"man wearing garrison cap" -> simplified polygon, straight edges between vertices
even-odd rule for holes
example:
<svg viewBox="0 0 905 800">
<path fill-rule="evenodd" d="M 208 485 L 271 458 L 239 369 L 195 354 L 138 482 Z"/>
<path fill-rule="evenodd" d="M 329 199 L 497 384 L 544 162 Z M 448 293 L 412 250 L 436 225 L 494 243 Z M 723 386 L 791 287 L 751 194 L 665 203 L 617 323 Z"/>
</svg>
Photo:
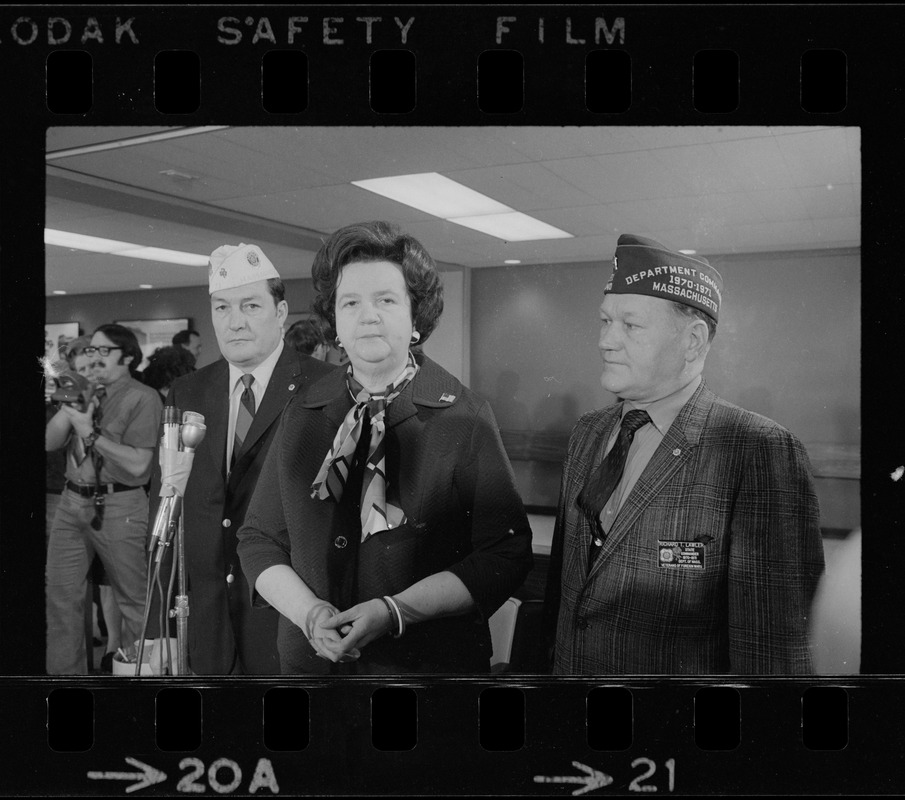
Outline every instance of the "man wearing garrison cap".
<svg viewBox="0 0 905 800">
<path fill-rule="evenodd" d="M 282 279 L 266 255 L 256 245 L 220 246 L 209 258 L 209 287 L 212 323 L 223 359 L 176 380 L 166 398 L 167 405 L 204 414 L 207 433 L 196 452 L 184 499 L 185 556 L 189 605 L 188 630 L 188 665 L 194 674 L 280 674 L 276 642 L 278 613 L 269 608 L 252 608 L 247 584 L 236 553 L 236 532 L 241 526 L 280 415 L 290 398 L 333 367 L 284 346 L 282 335 L 288 309 Z M 159 466 L 155 471 L 151 497 L 156 507 L 160 477 Z M 155 626 L 158 612 L 154 606 L 149 623 Z"/>
<path fill-rule="evenodd" d="M 808 614 L 824 563 L 817 502 L 807 456 L 799 439 L 776 423 L 724 401 L 708 389 L 701 374 L 720 316 L 722 277 L 706 260 L 672 252 L 656 241 L 626 234 L 618 240 L 612 275 L 604 290 L 598 346 L 603 360 L 602 386 L 619 398 L 615 405 L 583 415 L 572 432 L 564 466 L 547 589 L 547 630 L 555 674 L 806 674 L 812 672 L 808 641 Z"/>
</svg>

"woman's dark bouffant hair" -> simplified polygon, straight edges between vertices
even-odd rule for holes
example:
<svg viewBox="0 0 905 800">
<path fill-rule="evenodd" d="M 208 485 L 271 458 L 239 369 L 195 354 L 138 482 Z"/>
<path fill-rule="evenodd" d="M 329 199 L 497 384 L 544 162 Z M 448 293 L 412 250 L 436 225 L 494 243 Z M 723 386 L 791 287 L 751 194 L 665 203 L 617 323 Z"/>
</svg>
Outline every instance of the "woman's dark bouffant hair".
<svg viewBox="0 0 905 800">
<path fill-rule="evenodd" d="M 370 221 L 345 226 L 330 235 L 316 254 L 312 267 L 314 286 L 317 294 L 313 305 L 315 312 L 324 321 L 326 335 L 331 339 L 335 338 L 335 307 L 336 291 L 341 269 L 352 262 L 389 261 L 401 267 L 411 301 L 413 326 L 420 335 L 419 345 L 423 344 L 435 328 L 443 309 L 443 288 L 434 260 L 419 242 L 392 223 L 381 221 Z"/>
</svg>

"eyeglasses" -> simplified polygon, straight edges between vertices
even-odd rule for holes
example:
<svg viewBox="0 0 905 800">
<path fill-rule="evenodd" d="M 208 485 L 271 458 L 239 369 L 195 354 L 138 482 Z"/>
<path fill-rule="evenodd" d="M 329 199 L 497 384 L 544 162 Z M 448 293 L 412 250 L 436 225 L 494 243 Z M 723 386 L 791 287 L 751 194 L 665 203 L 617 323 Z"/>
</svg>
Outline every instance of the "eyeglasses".
<svg viewBox="0 0 905 800">
<path fill-rule="evenodd" d="M 91 357 L 97 354 L 103 357 L 109 356 L 112 350 L 122 349 L 121 347 L 115 346 L 89 346 L 84 348 L 82 352 L 87 356 Z"/>
</svg>

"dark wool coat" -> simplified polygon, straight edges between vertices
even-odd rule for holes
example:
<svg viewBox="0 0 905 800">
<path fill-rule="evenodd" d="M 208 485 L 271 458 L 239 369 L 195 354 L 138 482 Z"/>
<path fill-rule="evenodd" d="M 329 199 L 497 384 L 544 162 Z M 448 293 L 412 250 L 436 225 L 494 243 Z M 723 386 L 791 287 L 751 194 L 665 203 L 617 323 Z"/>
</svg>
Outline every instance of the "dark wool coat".
<svg viewBox="0 0 905 800">
<path fill-rule="evenodd" d="M 195 455 L 184 499 L 185 552 L 189 603 L 188 632 L 188 666 L 195 674 L 280 674 L 276 643 L 278 614 L 271 609 L 252 608 L 248 598 L 248 589 L 236 553 L 236 537 L 278 425 L 279 417 L 290 398 L 312 381 L 336 368 L 284 346 L 245 440 L 245 446 L 227 481 L 226 454 L 229 407 L 229 364 L 222 359 L 175 381 L 165 401 L 183 411 L 195 411 L 204 415 L 207 432 Z M 159 500 L 160 471 L 156 455 L 151 494 L 152 507 L 150 518 L 153 522 Z M 151 617 L 153 625 L 156 617 L 156 602 Z"/>
<path fill-rule="evenodd" d="M 359 514 L 361 470 L 354 468 L 340 503 L 310 498 L 310 487 L 352 402 L 342 370 L 324 377 L 288 406 L 239 536 L 239 555 L 251 588 L 262 571 L 276 564 L 290 565 L 317 596 L 343 610 L 368 599 L 397 593 L 423 578 L 446 569 L 460 578 L 477 604 L 477 612 L 409 625 L 403 638 L 382 637 L 364 647 L 359 662 L 337 666 L 317 657 L 299 628 L 281 616 L 279 646 L 284 673 L 487 672 L 492 648 L 486 619 L 521 585 L 532 566 L 531 532 L 490 406 L 426 356 L 419 355 L 420 372 L 387 409 L 386 458 L 388 494 L 396 496 L 408 519 L 401 527 L 373 535 L 362 544 Z"/>
<path fill-rule="evenodd" d="M 588 553 L 593 531 L 575 502 L 588 474 L 601 461 L 608 438 L 620 419 L 621 403 L 581 417 L 570 438 L 554 534 L 547 597 L 548 622 L 556 624 L 554 673 L 574 675 L 747 673 L 752 674 L 804 674 L 812 671 L 808 642 L 808 614 L 824 562 L 818 507 L 806 451 L 797 438 L 773 421 L 720 400 L 702 383 L 680 412 L 623 505 L 589 574 Z M 704 568 L 673 568 L 661 542 L 704 542 Z"/>
</svg>

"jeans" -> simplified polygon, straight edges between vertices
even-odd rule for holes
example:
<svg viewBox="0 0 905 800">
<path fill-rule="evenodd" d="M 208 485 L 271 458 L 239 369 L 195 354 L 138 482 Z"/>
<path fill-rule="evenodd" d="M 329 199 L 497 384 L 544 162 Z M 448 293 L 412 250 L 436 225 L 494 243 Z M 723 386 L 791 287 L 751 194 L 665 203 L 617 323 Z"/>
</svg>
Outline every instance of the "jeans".
<svg viewBox="0 0 905 800">
<path fill-rule="evenodd" d="M 123 617 L 123 639 L 126 646 L 140 638 L 145 602 L 146 574 L 146 541 L 148 522 L 148 497 L 141 487 L 129 491 L 107 494 L 102 529 L 96 532 L 89 524 L 94 516 L 94 500 L 65 489 L 54 518 L 48 548 L 46 570 L 46 605 L 47 627 L 46 670 L 49 675 L 84 674 L 87 670 L 87 656 L 85 648 L 84 609 L 88 573 L 95 551 L 103 562 L 115 598 Z"/>
</svg>

